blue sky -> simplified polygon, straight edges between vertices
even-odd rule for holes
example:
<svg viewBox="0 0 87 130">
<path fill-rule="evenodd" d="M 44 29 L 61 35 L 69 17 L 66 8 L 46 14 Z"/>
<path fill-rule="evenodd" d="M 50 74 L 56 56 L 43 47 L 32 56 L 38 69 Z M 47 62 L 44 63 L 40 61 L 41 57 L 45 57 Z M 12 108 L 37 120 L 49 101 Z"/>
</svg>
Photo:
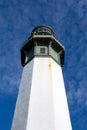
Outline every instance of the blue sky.
<svg viewBox="0 0 87 130">
<path fill-rule="evenodd" d="M 21 77 L 23 68 L 22 69 L 20 58 L 20 49 L 22 46 L 25 40 L 29 37 L 31 32 L 34 27 L 40 24 L 46 24 L 51 26 L 54 30 L 56 34 L 58 39 L 64 46 L 66 50 L 65 57 L 65 63 L 63 69 L 63 73 L 65 84 L 68 102 L 69 106 L 71 121 L 73 130 L 87 130 L 87 60 L 87 6 L 87 0 L 0 0 L 0 130 L 10 130 L 14 111 L 17 96 Z"/>
</svg>

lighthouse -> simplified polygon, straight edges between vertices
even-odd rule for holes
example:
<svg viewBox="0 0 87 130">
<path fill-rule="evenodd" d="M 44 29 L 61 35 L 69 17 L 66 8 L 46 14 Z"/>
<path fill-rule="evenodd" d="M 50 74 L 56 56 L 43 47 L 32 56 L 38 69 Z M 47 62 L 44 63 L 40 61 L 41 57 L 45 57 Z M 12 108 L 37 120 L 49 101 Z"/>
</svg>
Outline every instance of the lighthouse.
<svg viewBox="0 0 87 130">
<path fill-rule="evenodd" d="M 58 41 L 54 32 L 51 27 L 50 27 L 46 25 L 41 25 L 34 28 L 30 36 L 22 47 L 21 50 L 21 63 L 23 67 L 23 72 L 20 85 L 19 87 L 19 91 L 15 109 L 14 114 L 11 130 L 72 130 L 69 112 L 67 100 L 64 83 L 62 72 L 62 69 L 61 69 L 64 64 L 64 56 L 65 50 L 62 44 Z"/>
</svg>

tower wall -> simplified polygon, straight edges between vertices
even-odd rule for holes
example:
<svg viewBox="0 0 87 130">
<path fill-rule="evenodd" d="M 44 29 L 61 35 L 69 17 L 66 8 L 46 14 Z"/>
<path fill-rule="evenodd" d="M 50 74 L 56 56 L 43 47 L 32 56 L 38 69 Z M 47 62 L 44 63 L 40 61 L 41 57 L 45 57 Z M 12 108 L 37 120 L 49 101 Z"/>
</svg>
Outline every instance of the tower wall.
<svg viewBox="0 0 87 130">
<path fill-rule="evenodd" d="M 33 67 L 34 60 L 33 60 L 29 62 L 30 63 L 26 65 L 23 69 L 23 71 L 21 81 L 20 83 L 18 96 L 16 105 L 14 115 L 12 126 L 11 130 L 26 130 L 27 124 L 28 115 L 29 105 L 30 98 L 31 84 L 32 79 Z"/>
<path fill-rule="evenodd" d="M 71 130 L 71 124 L 69 114 L 68 106 L 67 101 L 62 74 L 61 68 L 52 58 L 42 57 L 40 58 L 35 58 L 24 67 L 21 84 L 20 85 L 19 93 L 16 107 L 14 117 L 12 128 L 12 130 Z"/>
</svg>

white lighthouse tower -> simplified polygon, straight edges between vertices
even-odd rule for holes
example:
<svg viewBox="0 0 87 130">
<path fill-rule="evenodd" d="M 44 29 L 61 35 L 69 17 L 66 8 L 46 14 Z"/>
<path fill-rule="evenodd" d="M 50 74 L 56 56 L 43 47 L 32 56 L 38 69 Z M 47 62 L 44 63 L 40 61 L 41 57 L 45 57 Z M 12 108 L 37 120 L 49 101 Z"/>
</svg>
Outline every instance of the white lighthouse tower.
<svg viewBox="0 0 87 130">
<path fill-rule="evenodd" d="M 23 72 L 21 81 L 19 91 L 18 97 L 14 114 L 14 116 L 11 130 L 72 130 L 69 113 L 66 95 L 63 78 L 61 68 L 63 66 L 64 62 L 64 48 L 56 38 L 56 37 L 53 31 L 50 27 L 45 25 L 40 25 L 42 26 L 38 26 L 32 31 L 31 35 L 21 49 L 21 62 L 23 67 Z"/>
</svg>

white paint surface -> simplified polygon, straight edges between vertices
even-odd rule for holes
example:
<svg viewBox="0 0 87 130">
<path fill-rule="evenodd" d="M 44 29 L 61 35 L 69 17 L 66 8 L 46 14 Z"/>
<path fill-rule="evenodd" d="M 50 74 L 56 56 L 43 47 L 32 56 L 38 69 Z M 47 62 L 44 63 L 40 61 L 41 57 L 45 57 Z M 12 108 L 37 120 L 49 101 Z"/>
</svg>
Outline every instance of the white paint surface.
<svg viewBox="0 0 87 130">
<path fill-rule="evenodd" d="M 31 89 L 30 96 L 28 113 L 27 126 L 26 130 L 72 130 L 71 125 L 68 108 L 66 96 L 64 85 L 64 81 L 63 80 L 61 68 L 53 59 L 49 58 L 34 58 L 33 71 L 31 84 Z"/>
</svg>

